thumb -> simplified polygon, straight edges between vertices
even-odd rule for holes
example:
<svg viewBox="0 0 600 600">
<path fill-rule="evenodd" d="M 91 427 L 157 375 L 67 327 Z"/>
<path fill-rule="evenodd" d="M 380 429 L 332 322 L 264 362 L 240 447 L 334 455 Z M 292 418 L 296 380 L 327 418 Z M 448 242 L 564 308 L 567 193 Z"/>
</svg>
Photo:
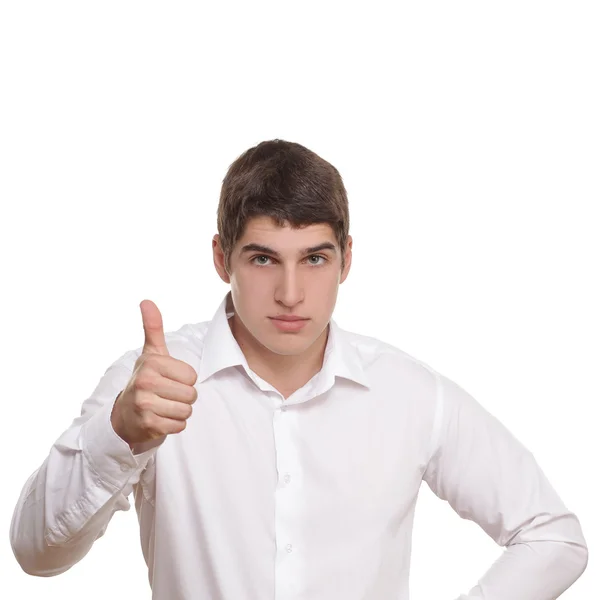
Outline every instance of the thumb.
<svg viewBox="0 0 600 600">
<path fill-rule="evenodd" d="M 151 353 L 169 356 L 164 334 L 162 317 L 160 312 L 155 303 L 149 300 L 143 300 L 140 304 L 145 337 L 142 353 Z"/>
</svg>

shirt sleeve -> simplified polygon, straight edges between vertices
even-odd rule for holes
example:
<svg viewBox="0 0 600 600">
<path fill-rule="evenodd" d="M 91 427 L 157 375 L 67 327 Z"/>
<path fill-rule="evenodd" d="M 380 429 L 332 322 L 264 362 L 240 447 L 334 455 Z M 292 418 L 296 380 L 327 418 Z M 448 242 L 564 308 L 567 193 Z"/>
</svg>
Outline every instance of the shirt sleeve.
<svg viewBox="0 0 600 600">
<path fill-rule="evenodd" d="M 432 442 L 432 453 L 423 478 L 438 497 L 446 501 L 461 518 L 475 522 L 499 545 L 505 547 L 504 552 L 466 595 L 459 596 L 458 600 L 554 600 L 578 579 L 587 566 L 588 551 L 579 520 L 564 504 L 537 463 L 532 453 L 517 440 L 501 422 L 487 411 L 466 391 L 443 375 L 437 373 L 437 410 Z"/>
<path fill-rule="evenodd" d="M 129 381 L 138 352 L 130 351 L 117 360 L 107 369 L 90 397 L 83 403 L 81 413 L 54 443 L 43 463 L 26 481 L 14 510 L 10 528 L 10 539 L 13 552 L 23 570 L 33 576 L 54 576 L 69 569 L 86 555 L 95 541 L 104 534 L 109 522 L 116 511 L 131 509 L 128 497 L 143 477 L 143 473 L 163 440 L 148 443 L 133 449 L 115 433 L 110 421 L 110 415 L 116 398 Z"/>
</svg>

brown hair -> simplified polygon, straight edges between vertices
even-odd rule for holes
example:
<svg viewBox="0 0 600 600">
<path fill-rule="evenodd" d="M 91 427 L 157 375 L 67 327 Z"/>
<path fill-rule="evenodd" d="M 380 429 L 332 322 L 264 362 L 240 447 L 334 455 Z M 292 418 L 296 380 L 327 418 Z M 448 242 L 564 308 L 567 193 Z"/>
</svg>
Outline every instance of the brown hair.
<svg viewBox="0 0 600 600">
<path fill-rule="evenodd" d="M 234 246 L 242 236 L 248 220 L 256 216 L 269 216 L 281 227 L 287 222 L 294 228 L 320 223 L 328 223 L 334 231 L 342 256 L 342 271 L 345 265 L 344 255 L 349 229 L 349 215 L 347 195 L 341 176 L 336 168 L 316 154 L 300 144 L 278 139 L 262 142 L 243 153 L 230 166 L 223 180 L 218 208 L 217 225 L 227 271 L 230 272 L 230 259 Z"/>
</svg>

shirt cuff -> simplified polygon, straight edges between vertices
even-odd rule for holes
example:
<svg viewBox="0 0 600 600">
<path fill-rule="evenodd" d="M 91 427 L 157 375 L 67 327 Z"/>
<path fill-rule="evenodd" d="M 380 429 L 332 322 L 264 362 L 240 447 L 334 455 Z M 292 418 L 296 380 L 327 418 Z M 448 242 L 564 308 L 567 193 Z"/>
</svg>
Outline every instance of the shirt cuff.
<svg viewBox="0 0 600 600">
<path fill-rule="evenodd" d="M 101 480 L 116 489 L 122 489 L 134 473 L 141 472 L 164 439 L 151 441 L 135 445 L 133 453 L 127 443 L 114 431 L 110 418 L 114 403 L 114 401 L 106 403 L 81 426 L 81 435 L 82 451 L 94 470 Z"/>
</svg>

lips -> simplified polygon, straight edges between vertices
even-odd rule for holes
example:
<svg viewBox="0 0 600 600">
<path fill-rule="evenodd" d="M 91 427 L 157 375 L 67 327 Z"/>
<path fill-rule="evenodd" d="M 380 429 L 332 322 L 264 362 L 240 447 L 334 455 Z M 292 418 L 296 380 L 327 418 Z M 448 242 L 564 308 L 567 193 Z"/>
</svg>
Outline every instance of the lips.
<svg viewBox="0 0 600 600">
<path fill-rule="evenodd" d="M 307 320 L 306 318 L 294 316 L 281 316 L 277 317 L 269 317 L 275 320 L 279 320 L 289 322 Z"/>
<path fill-rule="evenodd" d="M 304 328 L 309 319 L 289 316 L 285 316 L 280 318 L 270 318 L 273 324 L 279 331 L 284 332 L 297 332 Z"/>
</svg>

